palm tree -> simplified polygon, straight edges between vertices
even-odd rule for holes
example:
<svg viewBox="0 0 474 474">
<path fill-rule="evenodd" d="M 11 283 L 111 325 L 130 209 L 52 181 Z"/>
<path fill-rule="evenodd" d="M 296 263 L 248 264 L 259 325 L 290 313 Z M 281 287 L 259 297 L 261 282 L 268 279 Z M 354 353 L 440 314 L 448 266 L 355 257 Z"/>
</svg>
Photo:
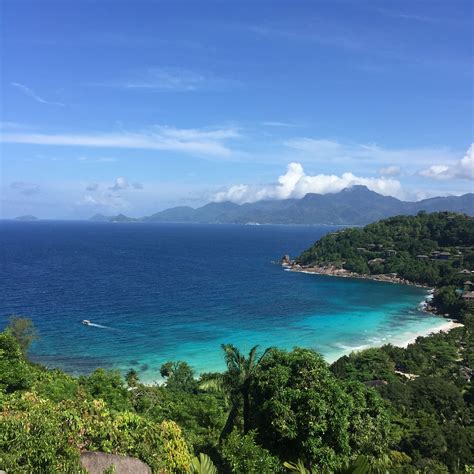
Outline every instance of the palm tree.
<svg viewBox="0 0 474 474">
<path fill-rule="evenodd" d="M 233 344 L 222 344 L 227 370 L 224 374 L 218 374 L 200 384 L 200 388 L 206 390 L 222 392 L 226 394 L 230 400 L 231 408 L 225 425 L 220 436 L 221 440 L 226 438 L 234 426 L 241 407 L 243 407 L 243 422 L 244 434 L 250 430 L 250 385 L 256 369 L 264 357 L 274 348 L 267 348 L 259 358 L 257 353 L 258 345 L 254 346 L 249 352 L 248 357 L 245 357 Z"/>
</svg>

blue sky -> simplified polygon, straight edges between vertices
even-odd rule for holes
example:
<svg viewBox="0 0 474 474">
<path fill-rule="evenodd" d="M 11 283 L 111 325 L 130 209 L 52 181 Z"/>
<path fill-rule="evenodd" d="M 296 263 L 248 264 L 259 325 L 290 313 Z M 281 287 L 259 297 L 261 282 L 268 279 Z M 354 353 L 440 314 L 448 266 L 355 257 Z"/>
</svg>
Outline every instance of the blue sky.
<svg viewBox="0 0 474 474">
<path fill-rule="evenodd" d="M 472 64 L 474 26 L 471 1 L 256 1 L 46 1 L 3 0 L 1 4 L 2 30 L 1 163 L 0 214 L 4 218 L 30 213 L 45 218 L 84 218 L 96 213 L 144 215 L 175 205 L 197 206 L 210 201 L 232 200 L 242 202 L 303 196 L 307 192 L 334 192 L 354 184 L 364 184 L 381 193 L 409 199 L 474 191 Z"/>
</svg>

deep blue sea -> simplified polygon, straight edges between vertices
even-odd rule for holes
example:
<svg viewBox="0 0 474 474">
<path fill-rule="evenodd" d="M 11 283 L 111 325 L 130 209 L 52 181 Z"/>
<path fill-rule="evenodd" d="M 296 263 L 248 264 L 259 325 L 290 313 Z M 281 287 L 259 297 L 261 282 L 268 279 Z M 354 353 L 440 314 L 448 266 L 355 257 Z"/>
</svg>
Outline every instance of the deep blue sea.
<svg viewBox="0 0 474 474">
<path fill-rule="evenodd" d="M 224 369 L 220 343 L 232 343 L 245 350 L 256 344 L 290 349 L 295 346 L 314 348 L 331 360 L 355 348 L 400 341 L 438 326 L 446 322 L 419 310 L 419 305 L 426 295 L 426 290 L 393 284 L 287 272 L 271 262 L 288 253 L 294 256 L 334 227 L 155 224 L 123 224 L 49 221 L 29 222 L 1 221 L 0 226 L 0 327 L 6 324 L 8 315 L 15 314 L 31 318 L 40 332 L 40 340 L 32 346 L 31 358 L 52 367 L 59 367 L 71 373 L 88 373 L 98 367 L 138 370 L 143 381 L 151 382 L 159 379 L 159 365 L 169 360 L 186 360 L 198 372 Z M 91 320 L 96 326 L 81 325 L 83 319 Z"/>
</svg>

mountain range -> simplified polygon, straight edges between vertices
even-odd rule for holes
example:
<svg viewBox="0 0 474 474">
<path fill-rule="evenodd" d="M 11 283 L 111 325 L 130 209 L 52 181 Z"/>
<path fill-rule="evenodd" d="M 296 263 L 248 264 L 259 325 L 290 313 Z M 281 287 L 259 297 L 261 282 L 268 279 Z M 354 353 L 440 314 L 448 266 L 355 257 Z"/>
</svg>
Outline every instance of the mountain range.
<svg viewBox="0 0 474 474">
<path fill-rule="evenodd" d="M 116 216 L 105 216 L 97 213 L 91 220 L 109 222 L 145 222 L 168 223 L 228 223 L 251 224 L 307 224 L 362 225 L 392 216 L 415 214 L 421 211 L 431 212 L 442 211 L 462 212 L 474 216 L 474 194 L 470 193 L 460 196 L 436 197 L 415 202 L 403 201 L 390 196 L 384 196 L 368 189 L 366 186 L 356 185 L 336 193 L 322 194 L 308 193 L 301 199 L 267 200 L 239 205 L 231 202 L 210 203 L 198 208 L 183 206 L 175 207 L 141 218 L 133 218 L 120 214 Z"/>
</svg>

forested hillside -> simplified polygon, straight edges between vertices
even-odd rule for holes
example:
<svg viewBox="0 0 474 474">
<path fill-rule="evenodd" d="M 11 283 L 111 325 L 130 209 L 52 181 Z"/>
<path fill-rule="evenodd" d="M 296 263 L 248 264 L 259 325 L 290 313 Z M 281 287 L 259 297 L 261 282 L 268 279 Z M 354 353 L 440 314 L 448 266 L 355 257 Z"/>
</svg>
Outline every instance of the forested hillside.
<svg viewBox="0 0 474 474">
<path fill-rule="evenodd" d="M 302 265 L 334 265 L 357 273 L 373 275 L 395 273 L 409 281 L 431 285 L 460 285 L 466 280 L 470 279 L 470 272 L 474 270 L 474 218 L 462 214 L 441 212 L 429 214 L 421 213 L 415 216 L 397 216 L 371 224 L 363 228 L 349 228 L 325 236 L 298 257 L 296 262 Z"/>
</svg>

